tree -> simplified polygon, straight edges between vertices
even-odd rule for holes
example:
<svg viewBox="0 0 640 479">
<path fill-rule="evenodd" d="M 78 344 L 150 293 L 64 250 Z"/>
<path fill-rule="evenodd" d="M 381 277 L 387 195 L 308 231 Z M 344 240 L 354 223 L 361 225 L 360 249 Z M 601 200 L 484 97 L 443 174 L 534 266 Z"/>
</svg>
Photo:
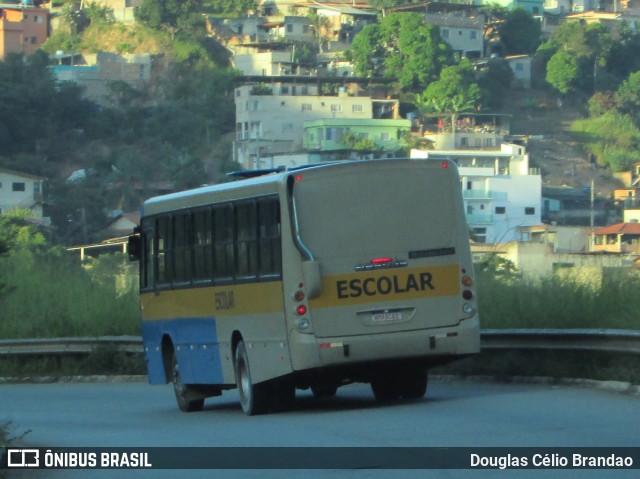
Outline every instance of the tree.
<svg viewBox="0 0 640 479">
<path fill-rule="evenodd" d="M 505 93 L 510 87 L 514 78 L 513 71 L 505 59 L 495 58 L 488 61 L 486 69 L 479 75 L 478 82 L 482 95 L 483 105 L 486 105 L 489 109 L 498 110 L 502 105 L 505 97 Z"/>
<path fill-rule="evenodd" d="M 453 115 L 455 122 L 455 115 L 464 112 L 473 111 L 479 103 L 482 95 L 475 78 L 475 74 L 472 66 L 468 60 L 464 59 L 460 64 L 443 68 L 437 81 L 430 84 L 418 99 L 418 106 L 423 111 L 431 111 L 441 113 L 449 113 Z"/>
<path fill-rule="evenodd" d="M 617 109 L 622 113 L 631 115 L 635 120 L 636 124 L 640 126 L 640 71 L 639 71 L 632 74 L 624 81 L 615 94 L 615 101 Z"/>
<path fill-rule="evenodd" d="M 600 84 L 608 88 L 605 82 L 599 82 L 598 79 L 609 70 L 608 64 L 614 44 L 606 27 L 597 23 L 586 25 L 575 22 L 565 22 L 555 31 L 551 39 L 546 42 L 538 49 L 537 53 L 544 61 L 548 59 L 547 70 L 549 70 L 551 59 L 562 51 L 564 56 L 569 55 L 573 57 L 572 63 L 578 68 L 578 72 L 574 74 L 575 78 L 571 82 L 570 91 L 580 90 L 584 92 L 595 92 Z M 554 67 L 555 71 L 552 75 L 557 78 L 567 75 L 560 75 L 558 69 L 560 60 L 556 58 Z M 566 69 L 561 68 L 565 73 L 569 73 Z M 549 82 L 549 72 L 547 72 L 547 79 Z"/>
<path fill-rule="evenodd" d="M 437 79 L 442 68 L 454 63 L 453 50 L 441 39 L 438 26 L 425 24 L 421 14 L 405 13 L 393 13 L 384 17 L 380 23 L 366 26 L 354 39 L 350 54 L 356 73 L 362 76 L 380 76 L 397 79 L 400 87 L 406 91 L 421 92 L 431 82 Z"/>
<path fill-rule="evenodd" d="M 577 58 L 568 52 L 561 50 L 552 56 L 547 65 L 546 81 L 563 95 L 565 95 L 577 89 L 579 85 L 580 75 L 580 67 Z"/>
<path fill-rule="evenodd" d="M 193 32 L 200 25 L 204 25 L 201 14 L 202 10 L 202 0 L 143 0 L 142 4 L 135 10 L 135 17 L 137 21 L 151 28 L 160 30 L 162 29 L 168 32 L 173 40 L 178 32 Z"/>
<path fill-rule="evenodd" d="M 505 48 L 507 54 L 533 54 L 540 43 L 541 27 L 539 20 L 535 18 L 528 12 L 521 8 L 517 8 L 507 13 L 505 20 L 500 26 L 499 30 L 501 41 Z"/>
<path fill-rule="evenodd" d="M 230 16 L 246 16 L 249 12 L 258 10 L 257 2 L 254 0 L 212 0 L 210 3 L 214 13 Z"/>
</svg>

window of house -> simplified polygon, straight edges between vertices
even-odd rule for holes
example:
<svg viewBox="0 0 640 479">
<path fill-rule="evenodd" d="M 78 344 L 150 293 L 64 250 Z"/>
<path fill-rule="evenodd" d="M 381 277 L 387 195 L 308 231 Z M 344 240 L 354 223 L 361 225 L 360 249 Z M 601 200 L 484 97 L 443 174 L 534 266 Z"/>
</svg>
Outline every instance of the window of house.
<svg viewBox="0 0 640 479">
<path fill-rule="evenodd" d="M 283 86 L 285 85 L 281 86 L 281 94 L 286 95 L 284 94 L 288 95 L 289 93 L 289 86 Z"/>
<path fill-rule="evenodd" d="M 475 40 L 477 37 L 477 32 L 475 31 L 470 31 L 470 38 L 471 40 Z"/>
<path fill-rule="evenodd" d="M 17 192 L 23 192 L 26 190 L 26 186 L 24 182 L 13 182 L 12 187 L 12 191 Z"/>
<path fill-rule="evenodd" d="M 448 39 L 449 37 L 449 30 L 447 29 L 441 29 L 441 35 L 443 39 Z"/>
<path fill-rule="evenodd" d="M 287 33 L 293 33 L 293 24 L 288 24 L 287 23 L 286 28 Z"/>
<path fill-rule="evenodd" d="M 302 106 L 302 111 L 312 111 L 312 105 L 307 103 L 303 103 Z"/>
<path fill-rule="evenodd" d="M 495 206 L 495 214 L 505 214 L 506 212 L 506 207 L 501 206 L 497 206 L 496 208 Z"/>
<path fill-rule="evenodd" d="M 475 241 L 480 242 L 486 242 L 487 228 L 481 227 L 483 228 L 472 228 L 472 236 Z"/>
<path fill-rule="evenodd" d="M 487 147 L 491 147 L 493 143 L 493 139 L 491 138 L 485 138 L 484 141 L 484 146 Z"/>
<path fill-rule="evenodd" d="M 282 126 L 282 132 L 285 133 L 292 132 L 293 130 L 293 124 L 291 123 L 283 123 Z"/>
<path fill-rule="evenodd" d="M 352 112 L 362 112 L 363 110 L 363 105 L 361 104 L 355 104 L 353 105 L 352 106 Z"/>
<path fill-rule="evenodd" d="M 533 207 L 526 207 L 525 210 L 525 215 L 535 215 L 535 208 Z"/>
<path fill-rule="evenodd" d="M 340 104 L 331 104 L 330 109 L 333 112 L 341 112 L 342 110 L 342 105 Z"/>
</svg>

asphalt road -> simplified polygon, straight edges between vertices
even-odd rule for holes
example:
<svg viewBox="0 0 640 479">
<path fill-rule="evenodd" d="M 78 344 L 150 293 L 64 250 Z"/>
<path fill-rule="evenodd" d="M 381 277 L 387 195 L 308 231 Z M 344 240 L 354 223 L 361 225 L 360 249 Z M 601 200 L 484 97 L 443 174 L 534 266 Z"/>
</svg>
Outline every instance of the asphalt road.
<svg viewBox="0 0 640 479">
<path fill-rule="evenodd" d="M 236 391 L 225 392 L 222 397 L 207 400 L 203 412 L 180 413 L 175 405 L 171 386 L 150 386 L 144 383 L 98 383 L 4 384 L 0 386 L 0 422 L 12 420 L 14 435 L 28 430 L 23 446 L 54 447 L 122 447 L 251 446 L 438 447 L 640 447 L 640 398 L 599 390 L 561 386 L 483 383 L 462 381 L 444 382 L 431 381 L 426 399 L 407 403 L 381 404 L 375 401 L 368 385 L 355 385 L 341 388 L 334 399 L 316 399 L 308 392 L 298 391 L 295 410 L 287 413 L 248 417 L 241 412 Z M 338 477 L 357 478 L 464 478 L 468 477 L 551 478 L 559 477 L 615 478 L 640 477 L 640 470 L 514 470 L 330 470 L 295 471 L 267 470 L 72 470 L 12 472 L 9 478 L 222 478 Z"/>
</svg>

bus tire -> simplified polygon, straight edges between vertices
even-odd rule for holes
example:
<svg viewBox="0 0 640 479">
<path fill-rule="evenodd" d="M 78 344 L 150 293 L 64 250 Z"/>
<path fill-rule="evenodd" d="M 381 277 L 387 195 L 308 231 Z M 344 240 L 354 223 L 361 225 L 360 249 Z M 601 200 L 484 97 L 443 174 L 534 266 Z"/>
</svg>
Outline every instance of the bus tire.
<svg viewBox="0 0 640 479">
<path fill-rule="evenodd" d="M 405 399 L 421 399 L 426 393 L 428 381 L 428 375 L 426 369 L 420 367 L 402 376 L 400 387 L 400 395 Z"/>
<path fill-rule="evenodd" d="M 251 377 L 249 362 L 244 342 L 240 341 L 237 345 L 235 355 L 234 367 L 236 379 L 236 383 L 239 393 L 241 406 L 245 414 L 251 416 L 265 413 L 268 409 L 269 392 L 267 383 L 259 384 L 253 384 Z"/>
<path fill-rule="evenodd" d="M 371 382 L 371 387 L 376 400 L 381 401 L 390 401 L 398 399 L 400 395 L 400 390 L 399 385 L 395 377 L 389 374 L 390 375 L 381 375 L 374 378 Z"/>
<path fill-rule="evenodd" d="M 180 410 L 184 412 L 193 412 L 202 410 L 204 405 L 204 398 L 192 399 L 190 397 L 193 393 L 192 388 L 182 382 L 179 366 L 175 351 L 172 356 L 172 380 L 176 401 Z"/>
</svg>

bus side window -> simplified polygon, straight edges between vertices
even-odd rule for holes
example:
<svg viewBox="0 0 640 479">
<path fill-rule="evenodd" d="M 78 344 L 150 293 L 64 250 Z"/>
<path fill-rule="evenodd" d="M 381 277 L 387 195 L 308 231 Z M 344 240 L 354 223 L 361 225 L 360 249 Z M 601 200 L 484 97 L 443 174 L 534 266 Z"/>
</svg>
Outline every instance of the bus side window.
<svg viewBox="0 0 640 479">
<path fill-rule="evenodd" d="M 213 239 L 214 249 L 213 272 L 214 281 L 218 282 L 232 279 L 234 271 L 235 257 L 234 240 L 233 229 L 234 231 L 233 212 L 231 205 L 225 205 L 213 209 Z"/>
<path fill-rule="evenodd" d="M 170 235 L 170 219 L 169 215 L 164 217 L 161 217 L 156 220 L 157 254 L 156 262 L 157 261 L 156 269 L 157 273 L 157 284 L 161 286 L 166 285 L 171 283 L 172 276 L 170 243 L 169 239 Z"/>
<path fill-rule="evenodd" d="M 252 201 L 240 203 L 236 205 L 237 249 L 237 277 L 242 278 L 253 278 L 257 276 L 258 269 L 257 254 L 257 236 L 256 203 Z"/>
<path fill-rule="evenodd" d="M 191 247 L 189 235 L 189 214 L 181 214 L 173 217 L 173 237 L 174 273 L 173 282 L 180 284 L 189 283 L 191 280 L 191 268 L 192 264 L 191 257 Z"/>
<path fill-rule="evenodd" d="M 260 276 L 274 276 L 281 277 L 282 270 L 281 261 L 280 219 L 280 212 L 278 199 L 266 199 L 260 200 L 258 204 L 259 248 L 259 255 L 260 265 L 259 272 Z"/>
<path fill-rule="evenodd" d="M 141 276 L 141 289 L 148 289 L 154 287 L 155 253 L 155 233 L 153 228 L 145 224 L 142 230 L 142 246 L 141 267 L 142 271 Z"/>
<path fill-rule="evenodd" d="M 212 227 L 209 209 L 194 212 L 192 219 L 193 223 L 194 260 L 193 280 L 196 281 L 210 280 L 212 273 Z"/>
</svg>

